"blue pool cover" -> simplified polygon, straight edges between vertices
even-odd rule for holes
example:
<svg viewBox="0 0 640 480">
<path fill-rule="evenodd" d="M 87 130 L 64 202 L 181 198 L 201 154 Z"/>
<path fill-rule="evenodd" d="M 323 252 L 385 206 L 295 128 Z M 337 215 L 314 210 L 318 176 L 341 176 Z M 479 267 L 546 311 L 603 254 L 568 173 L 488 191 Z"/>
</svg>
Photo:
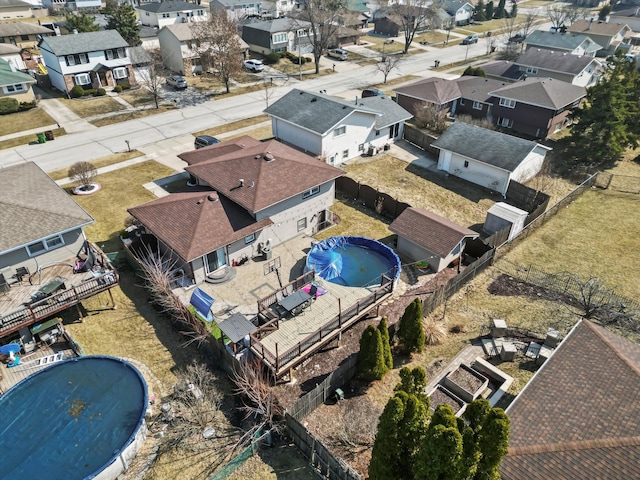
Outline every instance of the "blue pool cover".
<svg viewBox="0 0 640 480">
<path fill-rule="evenodd" d="M 330 237 L 314 245 L 307 256 L 306 270 L 315 270 L 317 275 L 328 281 L 342 285 L 363 287 L 380 284 L 382 273 L 396 281 L 399 277 L 401 269 L 401 263 L 399 258 L 393 250 L 379 241 L 364 237 L 350 236 Z"/>
<path fill-rule="evenodd" d="M 88 356 L 71 359 L 55 364 L 26 378 L 0 397 L 0 478 L 25 479 L 70 480 L 92 478 L 115 460 L 133 440 L 143 422 L 148 400 L 146 383 L 137 369 L 130 364 L 117 358 L 101 356 Z"/>
</svg>

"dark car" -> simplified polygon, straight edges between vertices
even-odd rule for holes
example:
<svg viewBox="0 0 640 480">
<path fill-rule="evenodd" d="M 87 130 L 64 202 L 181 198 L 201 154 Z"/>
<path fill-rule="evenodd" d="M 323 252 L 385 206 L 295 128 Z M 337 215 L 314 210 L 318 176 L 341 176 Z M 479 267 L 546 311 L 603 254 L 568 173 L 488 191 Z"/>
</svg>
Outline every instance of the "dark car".
<svg viewBox="0 0 640 480">
<path fill-rule="evenodd" d="M 384 96 L 384 92 L 380 90 L 373 88 L 367 88 L 362 91 L 362 98 L 372 97 L 379 96 Z"/>
<path fill-rule="evenodd" d="M 177 90 L 183 90 L 187 88 L 187 83 L 185 79 L 181 76 L 179 75 L 174 75 L 166 78 L 166 81 L 167 85 L 171 86 Z"/>
<path fill-rule="evenodd" d="M 195 149 L 198 149 L 206 147 L 212 145 L 220 143 L 220 140 L 215 137 L 207 135 L 200 135 L 195 138 L 194 145 Z"/>
<path fill-rule="evenodd" d="M 467 45 L 474 44 L 478 42 L 478 36 L 476 35 L 469 35 L 463 39 L 461 44 L 463 45 Z"/>
<path fill-rule="evenodd" d="M 509 38 L 508 41 L 511 43 L 522 43 L 524 40 L 525 39 L 524 35 L 520 34 L 515 34 L 515 35 Z"/>
</svg>

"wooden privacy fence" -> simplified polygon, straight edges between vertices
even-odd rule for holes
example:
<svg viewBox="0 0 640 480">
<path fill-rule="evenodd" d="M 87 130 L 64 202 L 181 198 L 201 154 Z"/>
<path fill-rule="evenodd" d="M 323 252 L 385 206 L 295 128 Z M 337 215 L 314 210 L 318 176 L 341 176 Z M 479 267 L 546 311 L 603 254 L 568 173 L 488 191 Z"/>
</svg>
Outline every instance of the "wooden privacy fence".
<svg viewBox="0 0 640 480">
<path fill-rule="evenodd" d="M 336 190 L 349 198 L 356 200 L 362 201 L 366 207 L 384 216 L 393 220 L 407 208 L 411 206 L 407 203 L 399 201 L 387 194 L 367 185 L 358 182 L 348 177 L 344 176 L 336 179 Z"/>
<path fill-rule="evenodd" d="M 431 135 L 405 122 L 403 132 L 403 139 L 417 146 L 422 149 L 435 155 L 439 155 L 439 149 L 431 146 L 431 145 L 438 137 Z"/>
<path fill-rule="evenodd" d="M 294 443 L 310 461 L 310 465 L 319 472 L 323 478 L 331 480 L 362 480 L 362 477 L 342 459 L 334 457 L 327 448 L 294 418 L 290 414 L 285 414 L 286 425 L 289 433 Z"/>
</svg>

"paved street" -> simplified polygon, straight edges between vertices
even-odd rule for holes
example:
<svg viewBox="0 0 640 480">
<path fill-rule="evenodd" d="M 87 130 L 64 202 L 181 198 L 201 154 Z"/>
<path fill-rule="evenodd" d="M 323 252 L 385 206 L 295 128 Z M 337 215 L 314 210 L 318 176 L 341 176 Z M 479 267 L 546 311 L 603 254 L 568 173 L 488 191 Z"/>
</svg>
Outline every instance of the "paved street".
<svg viewBox="0 0 640 480">
<path fill-rule="evenodd" d="M 127 150 L 127 142 L 131 149 L 139 149 L 146 153 L 150 150 L 157 150 L 154 145 L 168 140 L 181 138 L 181 142 L 173 148 L 181 149 L 190 133 L 258 115 L 267 107 L 264 90 L 222 99 L 204 101 L 164 113 L 97 128 L 79 119 L 61 109 L 60 113 L 70 125 L 60 122 L 54 112 L 54 116 L 69 133 L 45 144 L 26 145 L 0 151 L 0 168 L 26 161 L 35 161 L 45 172 L 67 167 L 78 161 L 89 161 Z M 362 88 L 382 81 L 382 74 L 372 65 L 362 67 L 352 62 L 335 62 L 336 73 L 302 82 L 292 77 L 275 89 L 269 100 L 271 104 L 293 88 L 298 87 L 311 91 L 325 90 L 329 94 L 351 98 L 358 94 Z M 419 46 L 424 52 L 406 57 L 390 74 L 388 80 L 410 75 L 450 77 L 446 74 L 430 71 L 435 60 L 439 60 L 441 67 L 480 56 L 487 52 L 487 42 L 482 37 L 477 44 L 466 46 L 458 45 L 443 49 L 427 46 Z M 322 63 L 331 66 L 332 60 L 323 58 Z"/>
</svg>

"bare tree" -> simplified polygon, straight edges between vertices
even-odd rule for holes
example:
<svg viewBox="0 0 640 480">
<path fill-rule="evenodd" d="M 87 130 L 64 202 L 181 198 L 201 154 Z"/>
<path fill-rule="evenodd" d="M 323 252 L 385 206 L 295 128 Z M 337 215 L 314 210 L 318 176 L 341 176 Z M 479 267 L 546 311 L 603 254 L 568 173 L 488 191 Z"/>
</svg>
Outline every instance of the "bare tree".
<svg viewBox="0 0 640 480">
<path fill-rule="evenodd" d="M 139 70 L 139 74 L 141 78 L 141 84 L 151 93 L 156 109 L 159 109 L 159 100 L 161 96 L 162 87 L 164 82 L 164 78 L 168 72 L 168 69 L 164 65 L 160 49 L 154 49 L 152 50 L 148 50 L 149 60 L 148 65 L 144 68 Z"/>
<path fill-rule="evenodd" d="M 417 109 L 414 116 L 417 124 L 420 128 L 426 128 L 437 133 L 442 133 L 447 127 L 447 115 L 448 111 L 444 109 L 440 109 L 431 103 L 426 103 Z"/>
<path fill-rule="evenodd" d="M 477 126 L 490 130 L 495 130 L 495 126 L 490 120 L 485 117 L 481 118 L 475 118 L 470 115 L 466 115 L 456 115 L 456 121 L 458 121 Z"/>
<path fill-rule="evenodd" d="M 209 69 L 224 83 L 227 93 L 230 93 L 230 81 L 239 74 L 242 69 L 242 51 L 240 41 L 237 32 L 237 23 L 228 17 L 224 10 L 210 12 L 208 21 L 192 23 L 191 27 L 193 38 L 194 51 L 199 54 L 204 68 Z"/>
<path fill-rule="evenodd" d="M 563 4 L 558 5 L 551 2 L 545 9 L 546 14 L 554 29 L 559 30 L 566 30 L 576 19 L 583 18 L 589 13 L 586 10 Z"/>
<path fill-rule="evenodd" d="M 403 53 L 407 53 L 416 33 L 427 29 L 430 25 L 430 23 L 435 17 L 434 11 L 431 7 L 432 3 L 427 0 L 407 0 L 401 4 L 397 3 L 391 7 L 391 16 L 399 26 L 399 30 L 404 33 L 405 39 L 405 44 Z"/>
<path fill-rule="evenodd" d="M 77 162 L 70 167 L 68 171 L 68 175 L 72 180 L 80 183 L 80 187 L 85 190 L 90 188 L 91 183 L 94 181 L 97 175 L 97 170 L 94 165 L 89 162 Z"/>
<path fill-rule="evenodd" d="M 386 84 L 388 76 L 393 69 L 397 68 L 397 67 L 401 60 L 401 57 L 396 55 L 386 55 L 381 58 L 381 61 L 376 64 L 376 69 L 383 74 L 384 78 L 384 84 Z"/>
<path fill-rule="evenodd" d="M 337 431 L 333 440 L 354 450 L 358 447 L 372 447 L 377 430 L 377 423 L 371 419 L 377 419 L 382 413 L 382 407 L 378 406 L 365 397 L 361 397 L 358 401 L 341 401 L 340 412 L 342 419 L 340 423 L 340 429 Z"/>
<path fill-rule="evenodd" d="M 323 53 L 331 46 L 331 42 L 334 42 L 338 31 L 341 27 L 341 23 L 346 11 L 341 0 L 302 0 L 300 3 L 300 10 L 292 15 L 293 26 L 305 32 L 313 48 L 313 53 L 315 64 L 315 73 L 319 74 L 319 60 Z M 296 40 L 300 42 L 300 35 Z"/>
<path fill-rule="evenodd" d="M 253 359 L 241 364 L 240 368 L 233 372 L 232 379 L 236 387 L 236 393 L 240 394 L 243 398 L 244 405 L 240 408 L 245 414 L 245 418 L 253 418 L 256 422 L 256 428 L 265 425 L 274 431 L 280 431 L 282 424 L 283 409 L 278 402 L 274 390 L 270 387 L 269 372 L 259 359 Z"/>
</svg>

